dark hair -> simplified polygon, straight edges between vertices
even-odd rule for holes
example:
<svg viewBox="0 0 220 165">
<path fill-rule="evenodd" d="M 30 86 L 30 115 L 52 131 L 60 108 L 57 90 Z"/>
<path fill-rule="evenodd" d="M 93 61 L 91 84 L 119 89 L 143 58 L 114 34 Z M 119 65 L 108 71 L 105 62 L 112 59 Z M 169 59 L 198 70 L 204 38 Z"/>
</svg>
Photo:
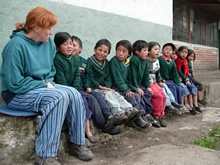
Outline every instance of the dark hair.
<svg viewBox="0 0 220 165">
<path fill-rule="evenodd" d="M 188 50 L 189 49 L 185 46 L 181 46 L 178 48 L 178 52 L 180 52 L 184 50 L 184 49 Z"/>
<path fill-rule="evenodd" d="M 140 51 L 144 48 L 148 48 L 148 45 L 146 41 L 142 40 L 138 40 L 134 42 L 133 45 L 133 53 L 137 52 L 135 51 Z"/>
<path fill-rule="evenodd" d="M 72 35 L 71 39 L 73 40 L 71 41 L 76 41 L 82 49 L 82 43 L 81 39 L 76 36 Z"/>
<path fill-rule="evenodd" d="M 129 55 L 131 55 L 132 51 L 132 45 L 130 41 L 126 40 L 123 40 L 119 41 L 116 45 L 116 49 L 115 47 L 116 51 L 118 47 L 121 46 L 125 47 L 128 51 Z"/>
<path fill-rule="evenodd" d="M 171 47 L 174 52 L 175 47 L 176 48 L 174 44 L 172 43 L 167 43 L 163 45 L 162 50 L 167 46 L 171 46 Z"/>
<path fill-rule="evenodd" d="M 186 58 L 188 58 L 188 56 L 191 56 L 189 55 L 194 54 L 194 60 L 193 58 L 194 62 L 196 58 L 196 55 L 194 51 L 195 50 L 189 49 L 188 50 L 188 54 Z"/>
<path fill-rule="evenodd" d="M 155 41 L 151 42 L 148 42 L 148 51 L 151 51 L 152 48 L 157 45 L 160 47 L 160 44 L 157 42 L 153 42 Z"/>
<path fill-rule="evenodd" d="M 62 44 L 69 39 L 71 39 L 71 35 L 69 33 L 65 32 L 60 32 L 56 33 L 54 38 L 54 42 L 56 46 L 56 48 L 59 48 L 61 44 Z"/>
<path fill-rule="evenodd" d="M 109 53 L 110 55 L 111 48 L 111 44 L 109 40 L 105 39 L 100 39 L 96 44 L 94 48 L 95 49 L 96 49 L 102 45 L 106 45 L 109 49 Z"/>
</svg>

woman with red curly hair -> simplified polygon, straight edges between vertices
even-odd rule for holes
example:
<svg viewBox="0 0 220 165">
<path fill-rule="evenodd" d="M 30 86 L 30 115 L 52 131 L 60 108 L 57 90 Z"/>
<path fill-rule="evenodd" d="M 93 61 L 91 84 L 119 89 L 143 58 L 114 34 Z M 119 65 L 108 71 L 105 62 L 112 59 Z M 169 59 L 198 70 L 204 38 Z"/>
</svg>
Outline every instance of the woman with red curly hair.
<svg viewBox="0 0 220 165">
<path fill-rule="evenodd" d="M 53 80 L 55 74 L 55 70 L 53 62 L 55 54 L 55 46 L 53 41 L 50 36 L 52 35 L 52 28 L 57 22 L 57 18 L 53 13 L 42 7 L 36 7 L 28 13 L 25 24 L 19 23 L 16 24 L 16 29 L 13 33 L 10 40 L 4 48 L 2 54 L 3 63 L 2 64 L 2 96 L 8 107 L 12 109 L 30 111 L 38 113 L 38 135 L 35 144 L 36 157 L 35 164 L 44 165 L 60 165 L 59 161 L 56 158 L 59 145 L 61 131 L 64 120 L 66 117 L 69 128 L 70 142 L 70 154 L 75 155 L 82 160 L 89 160 L 93 158 L 93 154 L 85 145 L 84 123 L 85 119 L 85 108 L 81 96 L 77 90 L 71 87 L 55 84 Z"/>
</svg>

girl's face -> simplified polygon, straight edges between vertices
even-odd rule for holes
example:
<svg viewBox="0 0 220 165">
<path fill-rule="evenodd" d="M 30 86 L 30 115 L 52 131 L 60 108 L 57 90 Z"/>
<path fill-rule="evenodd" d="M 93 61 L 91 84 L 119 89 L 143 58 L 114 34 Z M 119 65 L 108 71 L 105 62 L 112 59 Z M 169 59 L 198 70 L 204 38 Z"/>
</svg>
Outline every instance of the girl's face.
<svg viewBox="0 0 220 165">
<path fill-rule="evenodd" d="M 65 42 L 60 45 L 59 50 L 62 54 L 68 56 L 72 54 L 73 46 L 73 44 L 71 38 L 69 38 L 69 39 L 65 41 Z"/>
<path fill-rule="evenodd" d="M 172 61 L 173 60 L 176 60 L 177 56 L 177 55 L 174 51 L 171 56 Z"/>
<path fill-rule="evenodd" d="M 164 47 L 162 52 L 165 56 L 170 57 L 172 55 L 173 51 L 172 47 L 168 45 Z"/>
<path fill-rule="evenodd" d="M 179 52 L 179 56 L 183 59 L 185 59 L 188 53 L 188 50 L 187 49 L 183 49 L 183 50 Z"/>
<path fill-rule="evenodd" d="M 103 44 L 101 45 L 95 49 L 94 50 L 95 53 L 94 56 L 97 61 L 104 61 L 107 57 L 109 53 L 109 47 L 106 45 Z"/>
<path fill-rule="evenodd" d="M 191 54 L 187 57 L 188 62 L 189 61 L 193 61 L 195 57 L 193 53 Z"/>
<path fill-rule="evenodd" d="M 128 59 L 126 58 L 130 55 L 127 53 L 129 53 L 128 49 L 121 45 L 117 47 L 116 52 L 116 56 L 119 61 L 124 61 L 126 59 Z"/>
<path fill-rule="evenodd" d="M 82 47 L 79 46 L 79 43 L 74 40 L 73 41 L 73 47 L 72 54 L 76 56 L 80 56 L 79 55 L 82 51 Z"/>
<path fill-rule="evenodd" d="M 153 46 L 149 52 L 149 56 L 155 59 L 159 56 L 160 50 L 160 49 L 159 45 L 154 45 L 156 46 Z"/>
<path fill-rule="evenodd" d="M 142 48 L 141 51 L 137 51 L 135 52 L 138 56 L 139 58 L 143 60 L 147 59 L 148 55 L 148 48 L 146 47 L 147 48 Z"/>
</svg>

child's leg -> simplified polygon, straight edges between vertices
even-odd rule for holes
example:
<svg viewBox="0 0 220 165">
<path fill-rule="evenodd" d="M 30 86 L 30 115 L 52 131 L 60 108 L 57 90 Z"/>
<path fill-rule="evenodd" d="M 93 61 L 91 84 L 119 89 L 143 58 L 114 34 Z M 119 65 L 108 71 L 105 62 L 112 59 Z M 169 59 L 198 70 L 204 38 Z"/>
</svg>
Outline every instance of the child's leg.
<svg viewBox="0 0 220 165">
<path fill-rule="evenodd" d="M 95 126 L 101 129 L 104 128 L 106 121 L 105 117 L 104 117 L 101 109 L 98 102 L 97 101 L 95 97 L 91 94 L 89 94 L 83 91 L 80 91 L 80 92 L 82 96 L 85 100 L 87 102 L 88 108 L 85 109 L 90 109 L 92 113 L 92 116 L 91 116 Z M 101 94 L 100 96 L 102 97 Z"/>
<path fill-rule="evenodd" d="M 90 123 L 88 118 L 85 123 L 85 129 L 86 137 L 90 137 L 93 136 L 90 129 Z"/>
<path fill-rule="evenodd" d="M 120 106 L 120 108 L 124 109 L 125 110 L 132 110 L 133 108 L 133 106 L 120 94 L 116 91 L 112 90 L 113 95 L 118 102 Z"/>
<path fill-rule="evenodd" d="M 99 90 L 101 91 L 104 98 L 104 99 L 110 108 L 113 115 L 115 116 L 119 116 L 124 113 L 124 110 L 120 108 L 120 104 L 116 98 L 114 96 L 112 92 L 113 91 Z"/>
<path fill-rule="evenodd" d="M 150 86 L 153 92 L 152 97 L 153 113 L 152 111 L 153 116 L 158 116 L 156 117 L 164 116 L 164 112 L 166 101 L 166 96 L 163 91 L 159 86 L 157 83 L 151 83 L 151 85 Z"/>
<path fill-rule="evenodd" d="M 188 103 L 190 107 L 194 107 L 193 106 L 192 94 L 191 94 L 187 95 L 187 97 Z"/>
<path fill-rule="evenodd" d="M 167 79 L 166 84 L 170 90 L 173 94 L 173 96 L 174 96 L 176 101 L 178 104 L 182 104 L 182 99 L 181 90 L 181 86 L 176 85 L 172 80 L 168 80 Z"/>
</svg>

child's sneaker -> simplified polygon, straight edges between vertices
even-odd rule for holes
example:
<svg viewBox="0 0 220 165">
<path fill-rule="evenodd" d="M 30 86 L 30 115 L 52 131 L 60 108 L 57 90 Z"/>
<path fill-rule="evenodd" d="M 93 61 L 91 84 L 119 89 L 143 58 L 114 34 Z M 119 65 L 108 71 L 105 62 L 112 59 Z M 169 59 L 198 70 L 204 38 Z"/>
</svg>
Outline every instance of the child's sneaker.
<svg viewBox="0 0 220 165">
<path fill-rule="evenodd" d="M 188 109 L 184 106 L 181 108 L 180 109 L 182 114 L 183 114 L 189 111 L 189 109 Z"/>
<path fill-rule="evenodd" d="M 196 115 L 197 113 L 194 107 L 193 107 L 189 110 L 192 115 Z"/>
<path fill-rule="evenodd" d="M 167 127 L 167 125 L 165 121 L 164 122 L 164 117 L 159 117 L 159 120 L 161 127 Z"/>
<path fill-rule="evenodd" d="M 201 113 L 202 113 L 201 108 L 199 107 L 194 107 L 195 111 Z"/>
<path fill-rule="evenodd" d="M 116 135 L 121 133 L 121 127 L 119 126 L 115 126 L 112 128 L 106 128 L 102 129 L 102 132 L 107 133 L 111 135 Z"/>
<path fill-rule="evenodd" d="M 148 122 L 145 121 L 145 119 L 144 121 L 140 115 L 136 120 L 135 118 L 135 123 L 142 128 L 147 128 L 151 126 L 152 124 Z"/>
<path fill-rule="evenodd" d="M 184 106 L 182 104 L 178 104 L 178 103 L 174 101 L 175 102 L 171 102 L 172 106 L 174 106 L 176 108 L 182 108 Z"/>
<path fill-rule="evenodd" d="M 149 114 L 145 116 L 152 125 L 153 126 L 159 128 L 160 128 L 160 123 L 157 119 L 156 121 L 156 118 L 155 118 Z"/>
<path fill-rule="evenodd" d="M 203 99 L 199 100 L 198 99 L 198 103 L 199 103 L 205 106 L 207 103 L 207 101 Z"/>
</svg>

